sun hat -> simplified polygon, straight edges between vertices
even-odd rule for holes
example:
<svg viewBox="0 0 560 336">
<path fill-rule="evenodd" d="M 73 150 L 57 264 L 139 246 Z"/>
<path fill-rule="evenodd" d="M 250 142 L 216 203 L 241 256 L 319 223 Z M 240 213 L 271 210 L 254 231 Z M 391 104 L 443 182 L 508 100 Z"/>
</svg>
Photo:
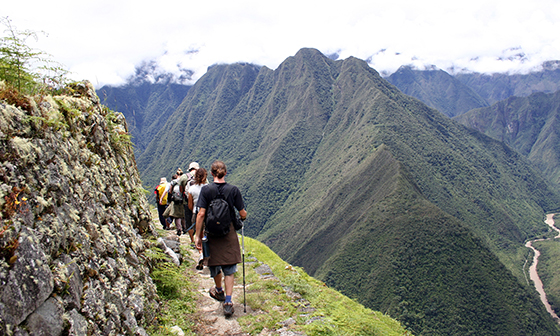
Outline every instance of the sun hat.
<svg viewBox="0 0 560 336">
<path fill-rule="evenodd" d="M 199 164 L 196 162 L 191 162 L 189 165 L 189 171 L 193 169 L 199 169 Z"/>
<path fill-rule="evenodd" d="M 160 184 L 165 183 L 167 183 L 167 181 L 165 177 L 162 177 L 160 181 Z"/>
</svg>

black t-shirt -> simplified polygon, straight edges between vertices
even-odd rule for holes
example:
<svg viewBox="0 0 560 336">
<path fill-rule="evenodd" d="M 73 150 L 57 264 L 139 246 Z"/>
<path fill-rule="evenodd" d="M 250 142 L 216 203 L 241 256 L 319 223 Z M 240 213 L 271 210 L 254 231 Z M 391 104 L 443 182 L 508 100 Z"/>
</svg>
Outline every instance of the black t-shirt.
<svg viewBox="0 0 560 336">
<path fill-rule="evenodd" d="M 226 189 L 229 189 L 229 193 L 226 199 L 231 209 L 235 208 L 239 211 L 244 209 L 244 204 L 241 193 L 237 187 L 233 185 L 225 183 L 213 183 L 223 194 L 227 194 Z M 213 193 L 211 188 L 212 184 L 203 186 L 200 193 L 196 207 L 207 209 L 211 200 L 215 197 Z"/>
</svg>

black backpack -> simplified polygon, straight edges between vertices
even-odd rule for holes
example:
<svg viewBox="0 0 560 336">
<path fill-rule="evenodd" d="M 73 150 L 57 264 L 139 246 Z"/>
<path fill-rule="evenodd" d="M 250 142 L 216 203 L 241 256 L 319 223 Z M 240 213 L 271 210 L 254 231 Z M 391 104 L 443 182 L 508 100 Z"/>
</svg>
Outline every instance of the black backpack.
<svg viewBox="0 0 560 336">
<path fill-rule="evenodd" d="M 227 184 L 220 189 L 215 183 L 208 186 L 215 196 L 211 200 L 206 211 L 205 228 L 205 232 L 212 237 L 222 237 L 228 234 L 230 230 L 230 225 L 235 217 L 232 213 L 232 210 L 227 201 L 227 198 L 232 188 Z"/>
</svg>

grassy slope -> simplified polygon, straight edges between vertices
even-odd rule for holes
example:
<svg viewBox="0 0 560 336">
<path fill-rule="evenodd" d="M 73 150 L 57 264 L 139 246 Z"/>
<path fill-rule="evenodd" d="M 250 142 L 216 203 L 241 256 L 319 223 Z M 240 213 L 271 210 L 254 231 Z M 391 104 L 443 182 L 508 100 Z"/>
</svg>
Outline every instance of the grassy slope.
<svg viewBox="0 0 560 336">
<path fill-rule="evenodd" d="M 302 268 L 290 266 L 265 245 L 256 240 L 245 237 L 245 248 L 246 258 L 256 257 L 259 261 L 270 266 L 280 283 L 299 293 L 305 299 L 309 301 L 316 310 L 310 317 L 322 317 L 318 322 L 301 325 L 300 329 L 308 335 L 411 335 L 397 321 L 384 314 L 366 308 L 354 300 L 350 299 L 334 289 L 328 287 L 322 282 L 310 277 Z M 257 291 L 248 294 L 248 303 L 255 299 L 262 303 L 262 293 Z M 255 317 L 248 316 L 245 321 L 239 321 L 249 327 L 254 323 Z M 247 276 L 248 280 L 259 282 L 258 275 Z M 269 306 L 264 309 L 274 316 L 273 307 Z M 252 267 L 259 266 L 255 263 Z M 258 288 L 258 285 L 250 288 Z M 267 284 L 265 288 L 271 285 Z"/>
</svg>

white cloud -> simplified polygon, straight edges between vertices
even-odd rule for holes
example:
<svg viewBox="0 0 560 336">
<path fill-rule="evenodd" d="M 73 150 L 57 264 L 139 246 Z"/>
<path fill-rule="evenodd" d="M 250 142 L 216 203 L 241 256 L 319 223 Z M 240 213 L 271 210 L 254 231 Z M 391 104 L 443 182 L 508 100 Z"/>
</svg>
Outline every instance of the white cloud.
<svg viewBox="0 0 560 336">
<path fill-rule="evenodd" d="M 560 59 L 560 3 L 554 0 L 538 0 L 519 2 L 495 0 L 451 1 L 426 0 L 361 1 L 351 0 L 342 2 L 326 1 L 320 3 L 304 0 L 269 1 L 245 0 L 234 1 L 216 0 L 211 2 L 170 0 L 159 1 L 101 0 L 93 2 L 58 0 L 48 2 L 37 0 L 21 0 L 3 4 L 0 15 L 9 16 L 16 28 L 48 31 L 49 37 L 41 37 L 36 47 L 51 54 L 73 72 L 76 79 L 87 79 L 98 85 L 123 83 L 143 61 L 157 61 L 161 70 L 177 72 L 182 68 L 194 70 L 194 81 L 204 74 L 208 66 L 217 63 L 248 62 L 275 68 L 285 59 L 304 47 L 316 48 L 325 53 L 337 52 L 342 59 L 351 56 L 370 60 L 375 70 L 393 72 L 402 64 L 435 65 L 444 69 L 452 67 L 487 72 L 525 70 L 537 66 L 543 61 Z"/>
</svg>

